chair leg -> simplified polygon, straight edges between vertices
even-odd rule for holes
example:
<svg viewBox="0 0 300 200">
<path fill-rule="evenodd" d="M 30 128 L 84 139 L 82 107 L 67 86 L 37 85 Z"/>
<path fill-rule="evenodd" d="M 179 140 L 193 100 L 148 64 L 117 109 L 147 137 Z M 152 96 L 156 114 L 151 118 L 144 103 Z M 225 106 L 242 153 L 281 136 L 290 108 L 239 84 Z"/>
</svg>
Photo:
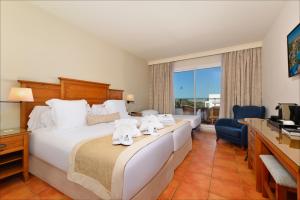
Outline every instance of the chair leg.
<svg viewBox="0 0 300 200">
<path fill-rule="evenodd" d="M 287 196 L 287 192 L 286 188 L 281 186 L 277 184 L 276 185 L 276 200 L 286 200 Z"/>
<path fill-rule="evenodd" d="M 248 159 L 248 150 L 246 153 L 246 157 L 245 155 L 244 161 L 247 161 Z"/>
</svg>

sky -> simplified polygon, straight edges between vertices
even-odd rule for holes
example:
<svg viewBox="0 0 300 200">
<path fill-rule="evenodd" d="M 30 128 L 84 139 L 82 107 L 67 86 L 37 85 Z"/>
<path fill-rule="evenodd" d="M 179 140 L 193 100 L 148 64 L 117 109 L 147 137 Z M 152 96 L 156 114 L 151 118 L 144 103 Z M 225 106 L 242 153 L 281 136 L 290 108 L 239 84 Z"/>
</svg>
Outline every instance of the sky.
<svg viewBox="0 0 300 200">
<path fill-rule="evenodd" d="M 208 98 L 208 94 L 220 94 L 221 78 L 221 67 L 213 67 L 215 68 L 211 68 L 201 69 L 195 70 L 196 78 L 196 98 Z M 194 71 L 185 71 L 183 72 L 175 72 L 174 75 L 174 90 L 175 98 L 194 98 Z"/>
</svg>

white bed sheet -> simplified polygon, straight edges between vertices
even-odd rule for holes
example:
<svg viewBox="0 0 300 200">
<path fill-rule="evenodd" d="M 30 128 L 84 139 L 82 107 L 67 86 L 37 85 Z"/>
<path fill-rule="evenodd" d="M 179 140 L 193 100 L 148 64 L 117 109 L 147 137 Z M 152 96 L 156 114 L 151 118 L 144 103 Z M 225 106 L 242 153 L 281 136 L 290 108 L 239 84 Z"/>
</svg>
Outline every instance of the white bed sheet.
<svg viewBox="0 0 300 200">
<path fill-rule="evenodd" d="M 67 172 L 69 165 L 69 156 L 74 146 L 84 139 L 87 139 L 104 136 L 111 134 L 114 130 L 114 123 L 103 123 L 92 126 L 86 126 L 74 129 L 62 130 L 58 130 L 51 128 L 44 128 L 35 130 L 31 132 L 30 137 L 30 153 L 39 158 L 64 171 Z"/>
<path fill-rule="evenodd" d="M 181 119 L 190 121 L 191 125 L 193 129 L 198 127 L 201 123 L 201 116 L 199 115 L 174 115 L 172 116 L 176 119 Z"/>
<path fill-rule="evenodd" d="M 185 145 L 188 140 L 191 139 L 191 132 L 193 127 L 189 124 L 188 123 L 180 127 L 173 131 L 172 135 L 174 144 L 174 148 L 173 150 L 174 152 L 178 150 Z M 180 118 L 182 116 L 188 116 L 186 115 L 173 115 L 174 118 L 176 119 L 180 119 L 189 121 L 188 118 L 183 118 L 185 117 Z M 131 118 L 133 118 L 135 119 L 140 123 L 142 117 L 136 116 L 135 116 Z M 196 117 L 192 115 L 189 115 L 194 117 L 191 119 L 196 119 Z M 179 116 L 179 118 L 176 118 L 175 117 L 175 116 Z"/>
<path fill-rule="evenodd" d="M 30 138 L 30 153 L 52 165 L 66 172 L 67 172 L 69 165 L 69 156 L 74 146 L 84 139 L 87 139 L 104 136 L 111 134 L 114 129 L 114 123 L 103 123 L 100 124 L 62 131 L 46 128 L 36 130 L 31 133 Z M 126 166 L 124 174 L 123 197 L 122 199 L 130 199 L 146 184 L 153 178 L 170 157 L 173 152 L 174 145 L 172 133 L 171 133 L 164 136 L 158 140 L 148 145 L 133 156 Z"/>
</svg>

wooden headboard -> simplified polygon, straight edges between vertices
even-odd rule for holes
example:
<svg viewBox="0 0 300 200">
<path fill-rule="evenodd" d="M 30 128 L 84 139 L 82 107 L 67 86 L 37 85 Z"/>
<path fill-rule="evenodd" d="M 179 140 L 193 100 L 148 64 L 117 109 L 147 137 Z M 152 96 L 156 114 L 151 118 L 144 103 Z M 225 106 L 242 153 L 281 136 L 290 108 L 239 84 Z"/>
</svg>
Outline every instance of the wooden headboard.
<svg viewBox="0 0 300 200">
<path fill-rule="evenodd" d="M 99 104 L 109 99 L 123 99 L 123 90 L 119 90 L 109 89 L 109 84 L 88 81 L 82 80 L 71 79 L 69 78 L 59 77 L 60 84 L 39 82 L 20 80 L 18 81 L 21 87 L 31 88 L 34 98 L 34 102 L 22 102 L 20 109 L 20 128 L 26 128 L 29 117 L 29 115 L 34 107 L 38 105 L 45 105 L 45 102 L 50 99 L 55 98 L 72 100 L 85 99 L 90 105 L 95 104 Z"/>
<path fill-rule="evenodd" d="M 78 80 L 60 77 L 59 78 L 61 86 L 61 97 L 62 99 L 73 100 L 85 99 L 90 104 L 102 103 L 108 99 L 109 93 L 109 84 L 108 84 Z"/>
</svg>

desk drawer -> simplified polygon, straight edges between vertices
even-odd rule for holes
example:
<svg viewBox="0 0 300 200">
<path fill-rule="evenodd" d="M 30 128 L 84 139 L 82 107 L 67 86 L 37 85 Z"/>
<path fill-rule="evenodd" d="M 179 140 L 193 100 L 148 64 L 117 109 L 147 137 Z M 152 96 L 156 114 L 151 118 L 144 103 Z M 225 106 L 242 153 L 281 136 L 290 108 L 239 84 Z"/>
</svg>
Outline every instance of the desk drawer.
<svg viewBox="0 0 300 200">
<path fill-rule="evenodd" d="M 22 148 L 24 145 L 24 139 L 23 135 L 19 135 L 17 136 L 13 136 L 2 138 L 0 140 L 0 154 L 4 152 L 4 151 L 8 151 L 19 147 Z"/>
</svg>

